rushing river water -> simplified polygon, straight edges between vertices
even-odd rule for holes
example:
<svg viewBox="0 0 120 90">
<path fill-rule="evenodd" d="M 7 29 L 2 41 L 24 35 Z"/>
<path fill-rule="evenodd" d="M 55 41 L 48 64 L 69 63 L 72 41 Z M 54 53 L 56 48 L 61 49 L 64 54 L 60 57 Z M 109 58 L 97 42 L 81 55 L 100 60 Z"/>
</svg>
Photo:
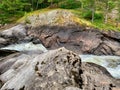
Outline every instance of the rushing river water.
<svg viewBox="0 0 120 90">
<path fill-rule="evenodd" d="M 111 75 L 117 79 L 120 79 L 120 57 L 118 56 L 103 56 L 89 55 L 80 55 L 82 62 L 91 62 L 97 64 L 106 68 Z"/>
<path fill-rule="evenodd" d="M 48 50 L 41 44 L 34 44 L 31 42 L 27 43 L 17 44 L 6 46 L 8 47 L 0 48 L 3 49 L 13 50 L 20 51 L 32 51 L 35 50 L 33 51 L 38 50 L 42 50 L 40 51 L 46 52 Z"/>
<path fill-rule="evenodd" d="M 120 79 L 120 57 L 118 56 L 103 56 L 89 55 L 80 55 L 80 57 L 83 63 L 84 62 L 91 62 L 99 65 L 105 67 L 112 76 L 117 79 Z M 11 45 L 0 49 L 16 50 L 19 51 L 29 51 L 36 50 L 40 50 L 44 52 L 48 51 L 47 50 L 42 44 L 34 44 L 32 42 L 26 43 Z"/>
</svg>

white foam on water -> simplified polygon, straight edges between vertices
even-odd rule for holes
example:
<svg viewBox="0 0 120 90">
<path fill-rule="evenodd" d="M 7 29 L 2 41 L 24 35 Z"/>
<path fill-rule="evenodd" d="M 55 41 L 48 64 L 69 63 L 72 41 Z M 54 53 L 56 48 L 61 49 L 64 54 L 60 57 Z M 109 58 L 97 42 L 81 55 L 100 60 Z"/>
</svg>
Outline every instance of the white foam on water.
<svg viewBox="0 0 120 90">
<path fill-rule="evenodd" d="M 84 62 L 91 62 L 99 65 L 105 67 L 112 76 L 117 79 L 120 79 L 120 57 L 118 56 L 106 56 L 102 55 L 104 56 L 90 55 L 79 55 L 83 63 Z"/>
<path fill-rule="evenodd" d="M 34 44 L 31 42 L 27 43 L 18 44 L 10 45 L 6 47 L 0 48 L 3 49 L 13 50 L 22 51 L 30 51 L 35 50 L 33 51 L 38 50 L 40 50 L 44 52 L 48 51 L 47 50 L 42 44 Z"/>
<path fill-rule="evenodd" d="M 91 62 L 99 65 L 105 67 L 112 76 L 117 79 L 120 79 L 120 57 L 118 56 L 106 56 L 102 55 L 104 56 L 90 55 L 79 55 L 83 63 L 84 62 Z M 31 42 L 27 43 L 17 44 L 6 46 L 8 47 L 0 48 L 3 49 L 13 50 L 22 51 L 35 51 L 40 50 L 44 52 L 48 51 L 47 50 L 42 44 L 34 44 Z"/>
</svg>

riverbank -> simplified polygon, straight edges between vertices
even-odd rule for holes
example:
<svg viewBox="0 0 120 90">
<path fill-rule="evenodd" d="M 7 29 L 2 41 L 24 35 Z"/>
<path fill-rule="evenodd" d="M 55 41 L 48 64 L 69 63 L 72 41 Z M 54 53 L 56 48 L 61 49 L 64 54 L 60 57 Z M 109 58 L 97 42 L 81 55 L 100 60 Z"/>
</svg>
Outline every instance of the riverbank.
<svg viewBox="0 0 120 90">
<path fill-rule="evenodd" d="M 0 90 L 7 90 L 11 89 L 18 90 L 37 90 L 35 89 L 42 90 L 98 90 L 119 90 L 120 88 L 119 72 L 120 64 L 120 32 L 114 31 L 102 31 L 95 28 L 82 25 L 71 18 L 71 16 L 74 17 L 70 12 L 58 10 L 59 11 L 53 11 L 46 14 L 41 14 L 43 15 L 38 17 L 36 22 L 36 17 L 31 19 L 32 23 L 24 23 L 16 25 L 8 29 L 0 31 Z M 52 19 L 49 17 L 55 13 L 54 16 L 58 19 L 52 20 L 58 22 L 50 22 L 54 17 Z M 69 16 L 64 20 L 69 13 Z M 44 19 L 44 23 L 42 22 Z"/>
</svg>

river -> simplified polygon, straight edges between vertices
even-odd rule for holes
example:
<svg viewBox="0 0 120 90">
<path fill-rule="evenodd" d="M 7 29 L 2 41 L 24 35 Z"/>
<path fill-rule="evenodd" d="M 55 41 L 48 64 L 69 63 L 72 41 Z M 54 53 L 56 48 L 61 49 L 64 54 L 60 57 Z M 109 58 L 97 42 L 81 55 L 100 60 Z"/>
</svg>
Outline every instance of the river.
<svg viewBox="0 0 120 90">
<path fill-rule="evenodd" d="M 103 56 L 91 55 L 79 55 L 83 63 L 84 62 L 91 62 L 101 66 L 107 69 L 108 71 L 114 78 L 119 79 L 120 79 L 120 57 L 118 56 L 107 56 L 101 55 Z M 8 47 L 0 48 L 3 49 L 13 50 L 22 51 L 33 51 L 40 50 L 44 52 L 45 52 L 49 51 L 41 44 L 34 44 L 31 42 L 27 43 L 17 44 L 6 46 Z"/>
</svg>

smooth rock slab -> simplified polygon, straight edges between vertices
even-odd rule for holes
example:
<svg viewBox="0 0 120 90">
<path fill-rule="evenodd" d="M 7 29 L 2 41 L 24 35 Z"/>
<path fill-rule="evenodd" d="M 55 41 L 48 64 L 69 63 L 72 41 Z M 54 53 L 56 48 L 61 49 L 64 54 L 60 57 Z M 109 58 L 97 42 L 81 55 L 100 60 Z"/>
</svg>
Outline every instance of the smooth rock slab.
<svg viewBox="0 0 120 90">
<path fill-rule="evenodd" d="M 120 32 L 111 32 L 107 33 L 104 31 L 102 31 L 95 29 L 90 28 L 88 29 L 84 27 L 79 25 L 75 25 L 59 26 L 58 25 L 54 26 L 44 25 L 45 26 L 40 26 L 33 28 L 27 31 L 29 36 L 33 36 L 40 39 L 42 43 L 46 48 L 51 49 L 55 49 L 60 47 L 64 47 L 75 52 L 79 54 L 86 54 L 103 55 L 113 55 L 120 56 L 120 37 L 119 39 Z"/>
<path fill-rule="evenodd" d="M 6 61 L 7 60 L 2 60 L 2 62 L 0 64 L 0 70 L 1 74 L 0 76 L 0 80 L 3 84 L 3 86 L 1 88 L 1 90 L 12 90 L 10 89 L 19 90 L 63 90 L 68 86 L 74 86 L 79 88 L 81 79 L 80 77 L 80 73 L 81 69 L 80 70 L 81 62 L 79 56 L 72 52 L 63 48 L 59 48 L 61 49 L 53 50 L 49 51 L 45 53 L 36 55 L 29 55 L 23 54 L 19 56 L 11 58 Z M 11 62 L 12 62 L 10 66 L 6 70 L 2 70 L 5 68 L 2 68 L 3 66 L 6 67 Z M 7 63 L 8 61 L 9 63 Z"/>
<path fill-rule="evenodd" d="M 87 63 L 81 62 L 79 55 L 76 54 L 71 51 L 65 49 L 65 48 L 61 48 L 59 49 L 53 50 L 43 53 L 38 52 L 34 52 L 32 51 L 27 53 L 23 52 L 12 52 L 14 53 L 7 56 L 2 56 L 4 57 L 0 58 L 0 90 L 120 90 L 120 80 L 117 80 L 110 75 L 110 74 L 105 68 L 93 63 Z"/>
<path fill-rule="evenodd" d="M 1 32 L 0 33 L 1 36 L 11 37 L 15 36 L 13 37 L 17 37 L 21 38 L 26 36 L 26 32 L 25 25 L 19 24 L 11 28 L 4 30 Z"/>
<path fill-rule="evenodd" d="M 83 74 L 81 75 L 83 83 L 82 81 L 82 85 L 83 84 L 82 90 L 120 90 L 120 80 L 119 80 L 112 78 L 112 77 L 105 68 L 102 67 L 96 64 L 92 63 L 82 63 L 82 66 Z"/>
</svg>

